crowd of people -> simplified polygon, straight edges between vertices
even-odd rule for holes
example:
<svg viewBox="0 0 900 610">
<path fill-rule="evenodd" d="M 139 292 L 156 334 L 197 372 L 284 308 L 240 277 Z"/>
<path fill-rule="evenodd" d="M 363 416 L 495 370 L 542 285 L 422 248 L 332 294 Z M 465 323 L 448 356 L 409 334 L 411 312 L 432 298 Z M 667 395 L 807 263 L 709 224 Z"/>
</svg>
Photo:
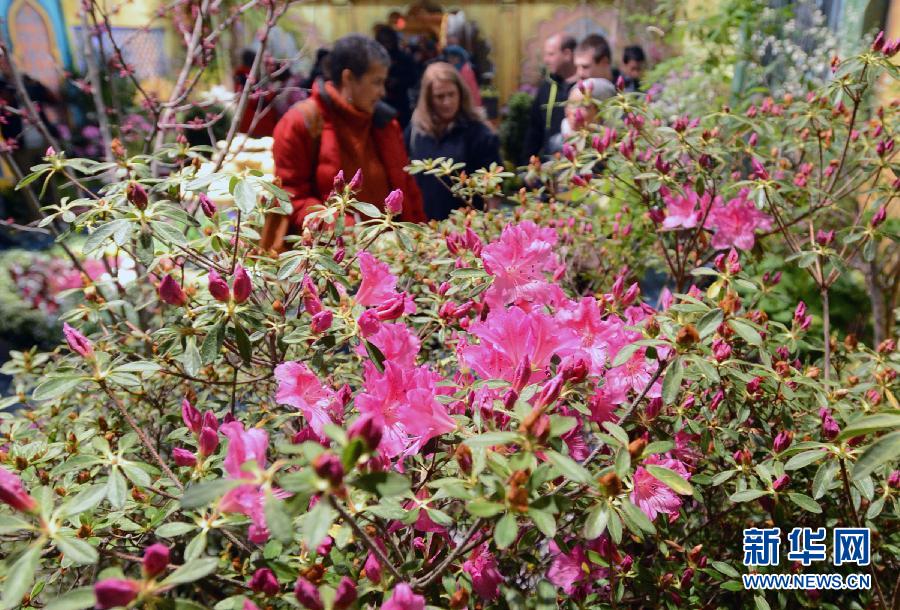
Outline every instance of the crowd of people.
<svg viewBox="0 0 900 610">
<path fill-rule="evenodd" d="M 463 48 L 451 45 L 426 65 L 420 77 L 415 62 L 400 46 L 397 32 L 386 25 L 375 30 L 375 39 L 354 33 L 337 40 L 328 54 L 319 54 L 310 97 L 293 105 L 273 127 L 275 172 L 293 201 L 288 230 L 299 231 L 312 206 L 323 202 L 333 189 L 333 178 L 339 171 L 349 178 L 361 170 L 362 183 L 357 190 L 359 199 L 379 205 L 397 188 L 405 193 L 401 220 L 416 222 L 447 218 L 452 210 L 463 205 L 437 177 L 424 174 L 411 176 L 403 170 L 411 159 L 452 158 L 469 172 L 501 162 L 500 141 L 493 127 L 485 118 L 474 73 Z M 511 160 L 524 165 L 532 156 L 549 157 L 560 150 L 569 133 L 595 118 L 596 102 L 613 96 L 618 89 L 638 91 L 646 56 L 639 46 L 626 47 L 620 69 L 613 68 L 611 47 L 603 35 L 592 34 L 579 41 L 562 33 L 546 39 L 542 53 L 546 72 L 532 104 L 522 159 Z M 418 91 L 415 103 L 410 91 Z M 283 242 L 270 242 L 277 249 Z"/>
</svg>

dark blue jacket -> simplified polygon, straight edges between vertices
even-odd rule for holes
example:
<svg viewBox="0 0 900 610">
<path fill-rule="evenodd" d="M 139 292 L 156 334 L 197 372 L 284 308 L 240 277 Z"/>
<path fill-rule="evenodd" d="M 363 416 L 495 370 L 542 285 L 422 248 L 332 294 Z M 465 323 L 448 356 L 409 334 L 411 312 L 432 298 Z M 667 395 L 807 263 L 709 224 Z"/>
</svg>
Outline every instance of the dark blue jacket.
<svg viewBox="0 0 900 610">
<path fill-rule="evenodd" d="M 492 162 L 501 163 L 499 138 L 487 125 L 479 121 L 458 120 L 442 137 L 437 138 L 416 129 L 412 122 L 407 126 L 404 133 L 407 150 L 411 159 L 421 160 L 443 157 L 466 164 L 465 171 L 471 173 L 478 169 L 489 167 Z M 422 193 L 425 213 L 428 218 L 440 220 L 447 218 L 452 210 L 461 207 L 465 202 L 453 196 L 447 187 L 436 177 L 418 173 L 415 178 Z"/>
</svg>

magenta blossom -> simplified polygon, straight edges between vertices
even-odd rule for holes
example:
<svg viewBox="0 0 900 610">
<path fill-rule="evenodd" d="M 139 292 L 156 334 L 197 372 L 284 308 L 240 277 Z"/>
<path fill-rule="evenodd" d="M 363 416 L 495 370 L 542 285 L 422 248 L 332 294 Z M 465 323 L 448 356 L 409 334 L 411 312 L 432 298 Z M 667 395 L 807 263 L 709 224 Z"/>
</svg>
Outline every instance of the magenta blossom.
<svg viewBox="0 0 900 610">
<path fill-rule="evenodd" d="M 268 435 L 264 430 L 253 428 L 246 430 L 240 422 L 232 421 L 222 425 L 220 429 L 229 440 L 228 450 L 224 462 L 224 467 L 232 479 L 251 481 L 255 480 L 255 475 L 241 468 L 251 461 L 260 469 L 266 469 L 266 453 L 268 445 Z M 249 531 L 250 541 L 260 544 L 268 540 L 269 534 L 266 523 L 264 508 L 265 494 L 260 485 L 254 482 L 249 482 L 230 489 L 220 501 L 219 508 L 224 512 L 237 512 L 247 515 L 252 521 Z M 272 490 L 277 497 L 285 495 L 279 490 Z"/>
<path fill-rule="evenodd" d="M 379 325 L 374 333 L 367 335 L 367 339 L 379 349 L 386 359 L 394 362 L 405 368 L 413 367 L 420 348 L 420 341 L 416 334 L 407 326 L 401 323 L 385 323 Z M 364 345 L 360 344 L 355 351 L 361 356 L 365 357 L 367 353 Z"/>
<path fill-rule="evenodd" d="M 0 501 L 19 511 L 26 512 L 34 512 L 37 508 L 37 501 L 28 494 L 20 478 L 16 475 L 1 467 L 0 468 Z"/>
<path fill-rule="evenodd" d="M 499 239 L 483 247 L 481 256 L 486 270 L 494 279 L 484 298 L 491 308 L 498 309 L 508 304 L 523 301 L 545 303 L 559 300 L 562 295 L 557 286 L 548 282 L 544 274 L 555 272 L 560 263 L 554 250 L 558 239 L 555 229 L 537 227 L 532 221 L 524 221 L 516 225 L 507 225 L 503 230 Z"/>
<path fill-rule="evenodd" d="M 93 345 L 82 333 L 67 323 L 63 324 L 63 332 L 67 343 L 71 350 L 77 353 L 84 358 L 92 358 L 94 354 Z"/>
<path fill-rule="evenodd" d="M 126 606 L 136 599 L 141 589 L 141 583 L 135 580 L 129 579 L 113 579 L 101 580 L 94 585 L 94 592 L 96 600 L 96 608 L 100 610 L 105 610 L 121 606 Z"/>
<path fill-rule="evenodd" d="M 668 515 L 671 522 L 677 519 L 682 502 L 680 497 L 666 485 L 651 475 L 644 467 L 640 465 L 634 473 L 634 486 L 630 498 L 631 502 L 640 508 L 651 521 L 655 520 L 660 513 Z M 679 460 L 667 458 L 662 458 L 657 455 L 651 455 L 643 461 L 645 465 L 655 464 L 672 470 L 686 480 L 690 479 L 690 474 L 684 464 Z"/>
<path fill-rule="evenodd" d="M 742 189 L 739 196 L 722 205 L 714 205 L 707 218 L 704 227 L 714 230 L 712 241 L 712 246 L 717 249 L 727 249 L 732 247 L 743 250 L 751 250 L 755 242 L 755 231 L 768 231 L 773 226 L 771 217 L 759 210 L 748 197 L 749 189 Z"/>
<path fill-rule="evenodd" d="M 499 595 L 499 586 L 505 579 L 499 571 L 496 559 L 489 550 L 485 543 L 475 548 L 469 558 L 463 565 L 463 570 L 471 576 L 473 584 L 473 590 L 482 598 L 489 601 L 496 599 Z"/>
<path fill-rule="evenodd" d="M 382 604 L 381 610 L 424 610 L 425 606 L 425 600 L 423 596 L 416 595 L 408 584 L 404 583 L 399 583 L 394 589 L 390 598 Z"/>
<path fill-rule="evenodd" d="M 364 250 L 358 257 L 362 280 L 355 297 L 356 302 L 365 306 L 377 306 L 398 295 L 396 288 L 397 278 L 390 271 L 388 264 L 380 261 Z"/>
<path fill-rule="evenodd" d="M 324 429 L 327 424 L 334 423 L 342 419 L 335 391 L 325 386 L 306 364 L 298 362 L 284 362 L 276 367 L 275 376 L 278 383 L 278 387 L 275 398 L 278 403 L 290 405 L 300 410 L 311 427 L 320 436 L 324 434 Z"/>
</svg>

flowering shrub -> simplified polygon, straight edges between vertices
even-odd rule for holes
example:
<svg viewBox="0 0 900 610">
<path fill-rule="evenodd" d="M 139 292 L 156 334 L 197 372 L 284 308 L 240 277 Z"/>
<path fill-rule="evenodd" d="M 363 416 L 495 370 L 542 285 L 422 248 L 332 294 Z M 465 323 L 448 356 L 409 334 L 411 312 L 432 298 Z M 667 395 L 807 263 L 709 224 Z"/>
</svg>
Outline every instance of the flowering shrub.
<svg viewBox="0 0 900 610">
<path fill-rule="evenodd" d="M 664 122 L 636 95 L 619 95 L 605 108 L 605 126 L 583 125 L 556 162 L 530 166 L 516 212 L 458 212 L 442 224 L 418 226 L 397 222 L 403 193 L 392 193 L 384 211 L 353 196 L 363 176 L 336 176 L 333 193 L 281 256 L 257 246 L 264 215 L 289 208 L 282 189 L 252 170 L 228 176 L 235 207 L 220 210 L 205 191 L 222 174 L 198 174 L 205 152 L 177 142 L 148 156 L 114 159 L 123 180 L 85 188 L 110 165 L 50 152 L 23 184 L 58 176 L 80 190 L 46 209 L 45 225 L 63 219 L 71 233 L 85 233 L 84 254 L 111 252 L 110 273 L 85 286 L 85 302 L 63 314 L 65 345 L 38 359 L 20 353 L 7 364 L 25 408 L 1 419 L 0 538 L 5 573 L 0 604 L 70 608 L 134 606 L 243 608 L 610 607 L 714 607 L 828 605 L 896 604 L 898 452 L 897 373 L 900 361 L 894 339 L 884 337 L 873 348 L 829 328 L 828 290 L 853 264 L 875 265 L 891 246 L 886 211 L 895 194 L 894 108 L 885 108 L 862 126 L 866 90 L 880 73 L 895 73 L 882 39 L 868 52 L 843 64 L 828 90 L 800 99 L 766 100 L 743 110 Z M 741 529 L 763 525 L 872 528 L 872 591 L 755 593 L 742 590 Z M 782 319 L 759 308 L 762 297 L 778 297 L 778 277 L 758 272 L 773 257 L 808 270 L 822 295 L 821 328 L 803 302 Z M 491 195 L 502 179 L 497 168 L 454 179 L 460 196 Z M 656 303 L 643 300 L 638 280 L 648 268 L 665 269 L 668 285 Z M 125 286 L 113 279 L 127 257 L 138 280 Z M 414 169 L 454 175 L 449 166 Z M 172 170 L 153 178 L 154 163 Z M 350 227 L 354 211 L 366 219 Z"/>
</svg>

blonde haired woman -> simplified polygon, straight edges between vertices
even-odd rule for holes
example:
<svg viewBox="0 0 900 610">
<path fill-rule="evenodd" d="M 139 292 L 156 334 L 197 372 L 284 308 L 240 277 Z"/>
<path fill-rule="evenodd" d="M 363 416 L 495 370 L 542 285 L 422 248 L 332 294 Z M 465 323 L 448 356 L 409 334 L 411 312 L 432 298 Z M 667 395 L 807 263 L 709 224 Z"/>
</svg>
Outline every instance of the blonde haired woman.
<svg viewBox="0 0 900 610">
<path fill-rule="evenodd" d="M 423 76 L 418 103 L 413 113 L 411 122 L 405 131 L 405 140 L 410 159 L 423 159 L 447 157 L 466 165 L 465 171 L 469 173 L 483 167 L 487 167 L 493 162 L 500 163 L 499 138 L 484 121 L 473 105 L 471 93 L 454 66 L 443 61 L 429 64 Z M 425 214 L 430 219 L 442 220 L 448 217 L 451 211 L 463 205 L 463 201 L 456 199 L 446 186 L 435 177 L 420 174 L 415 177 L 423 196 Z"/>
</svg>

